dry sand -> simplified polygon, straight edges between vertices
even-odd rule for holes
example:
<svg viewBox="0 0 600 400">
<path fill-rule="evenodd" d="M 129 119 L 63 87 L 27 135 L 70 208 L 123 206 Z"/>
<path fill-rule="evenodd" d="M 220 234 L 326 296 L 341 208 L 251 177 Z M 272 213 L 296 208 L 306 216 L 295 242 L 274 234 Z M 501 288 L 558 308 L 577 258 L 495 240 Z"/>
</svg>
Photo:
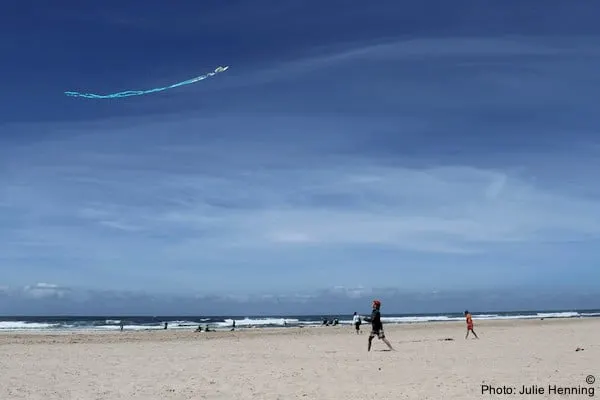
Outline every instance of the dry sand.
<svg viewBox="0 0 600 400">
<path fill-rule="evenodd" d="M 375 339 L 373 352 L 366 352 L 368 330 L 357 336 L 350 327 L 291 328 L 282 330 L 257 330 L 237 332 L 196 333 L 192 331 L 170 331 L 74 334 L 0 334 L 0 400 L 109 399 L 322 399 L 326 400 L 385 399 L 568 398 L 590 398 L 589 394 L 569 396 L 548 393 L 548 385 L 594 387 L 600 397 L 599 382 L 587 385 L 586 375 L 600 375 L 600 319 L 578 319 L 530 321 L 475 321 L 480 340 L 464 340 L 465 324 L 441 323 L 386 326 L 386 334 L 397 351 L 385 352 L 385 345 Z M 480 393 L 483 384 L 515 388 L 517 394 L 494 396 Z M 518 394 L 521 385 L 540 385 L 547 393 L 529 396 Z"/>
</svg>

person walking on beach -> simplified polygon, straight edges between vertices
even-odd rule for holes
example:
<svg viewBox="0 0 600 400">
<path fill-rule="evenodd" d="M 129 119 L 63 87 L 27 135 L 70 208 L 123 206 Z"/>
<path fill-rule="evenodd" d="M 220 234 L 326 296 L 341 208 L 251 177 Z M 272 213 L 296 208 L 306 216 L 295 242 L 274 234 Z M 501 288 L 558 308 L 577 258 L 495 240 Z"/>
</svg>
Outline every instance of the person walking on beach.
<svg viewBox="0 0 600 400">
<path fill-rule="evenodd" d="M 356 334 L 360 334 L 361 317 L 356 313 L 358 312 L 354 312 L 353 318 L 353 322 L 356 332 Z"/>
<path fill-rule="evenodd" d="M 374 300 L 372 304 L 372 312 L 370 317 L 365 317 L 364 320 L 371 323 L 372 327 L 368 340 L 368 351 L 370 351 L 372 346 L 372 341 L 374 338 L 376 336 L 386 344 L 390 350 L 394 350 L 390 343 L 386 338 L 384 333 L 380 310 L 381 306 L 381 302 L 378 300 Z"/>
<path fill-rule="evenodd" d="M 464 313 L 466 320 L 467 328 L 467 332 L 465 338 L 466 340 L 468 337 L 470 332 L 472 332 L 476 339 L 478 339 L 478 337 L 473 328 L 474 326 L 472 318 L 472 316 L 467 309 Z"/>
</svg>

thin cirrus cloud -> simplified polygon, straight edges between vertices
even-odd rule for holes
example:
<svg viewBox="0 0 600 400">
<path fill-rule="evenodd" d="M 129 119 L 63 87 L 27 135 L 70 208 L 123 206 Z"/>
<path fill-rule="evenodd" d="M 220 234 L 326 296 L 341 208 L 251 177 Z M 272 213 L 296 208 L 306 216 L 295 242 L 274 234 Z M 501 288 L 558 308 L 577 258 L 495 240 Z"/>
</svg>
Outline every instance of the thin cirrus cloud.
<svg viewBox="0 0 600 400">
<path fill-rule="evenodd" d="M 9 239 L 3 244 L 5 258 L 13 257 L 22 264 L 49 263 L 84 264 L 101 275 L 130 276 L 138 282 L 165 276 L 164 285 L 175 276 L 197 276 L 199 281 L 222 282 L 220 290 L 236 285 L 231 278 L 204 270 L 203 263 L 213 266 L 244 265 L 258 273 L 277 259 L 281 269 L 301 267 L 304 258 L 322 252 L 332 254 L 356 247 L 373 248 L 369 264 L 387 266 L 391 261 L 378 254 L 377 248 L 400 252 L 432 254 L 469 255 L 500 251 L 505 244 L 521 246 L 597 238 L 600 210 L 595 199 L 541 185 L 515 171 L 463 165 L 401 166 L 377 158 L 334 153 L 332 136 L 317 143 L 306 142 L 291 146 L 284 140 L 257 143 L 249 138 L 236 143 L 225 137 L 208 144 L 197 143 L 178 146 L 143 142 L 144 134 L 114 131 L 107 137 L 129 137 L 118 150 L 109 145 L 104 148 L 95 132 L 57 144 L 52 141 L 27 148 L 29 153 L 41 156 L 14 159 L 3 189 L 7 220 L 2 229 Z M 122 149 L 136 142 L 135 156 Z M 332 275 L 343 272 L 343 267 L 332 268 Z M 56 146 L 63 150 L 59 153 L 48 151 Z M 355 265 L 357 260 L 347 259 L 347 265 Z M 176 124 L 168 131 L 176 132 Z"/>
<path fill-rule="evenodd" d="M 556 38 L 529 36 L 499 37 L 484 37 L 412 38 L 329 45 L 312 52 L 307 50 L 301 59 L 271 65 L 267 64 L 247 70 L 233 68 L 230 74 L 217 83 L 183 89 L 182 94 L 211 96 L 211 104 L 202 104 L 203 109 L 222 110 L 231 107 L 252 111 L 298 113 L 354 112 L 387 114 L 392 113 L 435 113 L 445 110 L 464 113 L 466 107 L 472 107 L 471 111 L 499 112 L 514 111 L 526 107 L 532 110 L 549 110 L 561 106 L 564 111 L 591 110 L 588 100 L 596 96 L 589 84 L 597 79 L 595 70 L 600 58 L 600 49 L 594 36 L 560 37 Z M 167 99 L 169 104 L 179 106 L 189 100 L 189 96 L 173 97 Z M 533 119 L 537 117 L 537 113 L 529 116 Z M 251 98 L 262 100 L 253 102 Z"/>
</svg>

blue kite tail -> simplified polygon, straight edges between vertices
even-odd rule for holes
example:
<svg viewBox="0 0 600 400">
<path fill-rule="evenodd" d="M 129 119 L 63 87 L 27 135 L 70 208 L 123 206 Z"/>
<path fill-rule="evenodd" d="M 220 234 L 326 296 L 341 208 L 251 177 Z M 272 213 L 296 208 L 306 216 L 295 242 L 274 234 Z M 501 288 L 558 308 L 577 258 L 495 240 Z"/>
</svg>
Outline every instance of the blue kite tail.
<svg viewBox="0 0 600 400">
<path fill-rule="evenodd" d="M 131 90 L 104 95 L 89 93 L 83 93 L 72 91 L 67 91 L 63 93 L 67 96 L 74 97 L 81 97 L 91 99 L 99 99 L 120 98 L 127 97 L 144 95 L 163 91 L 181 86 L 192 84 L 204 80 L 217 74 L 225 71 L 230 67 L 228 66 L 216 68 L 213 72 L 167 86 L 145 90 Z"/>
</svg>

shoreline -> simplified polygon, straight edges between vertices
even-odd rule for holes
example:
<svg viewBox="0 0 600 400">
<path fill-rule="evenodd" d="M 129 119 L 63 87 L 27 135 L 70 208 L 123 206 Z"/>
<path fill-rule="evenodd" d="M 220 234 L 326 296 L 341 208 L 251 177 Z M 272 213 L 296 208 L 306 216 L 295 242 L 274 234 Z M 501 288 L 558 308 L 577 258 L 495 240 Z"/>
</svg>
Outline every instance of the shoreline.
<svg viewBox="0 0 600 400">
<path fill-rule="evenodd" d="M 50 330 L 13 331 L 0 331 L 0 345 L 20 343 L 52 344 L 69 343 L 84 343 L 159 341 L 191 341 L 236 338 L 249 338 L 275 335 L 279 336 L 316 335 L 345 335 L 350 333 L 354 334 L 354 326 L 347 324 L 335 326 L 305 326 L 281 327 L 237 328 L 234 332 L 227 329 L 219 329 L 208 332 L 195 332 L 195 328 L 190 328 L 134 330 L 87 330 L 83 329 L 73 330 L 64 329 Z M 516 326 L 521 328 L 564 325 L 573 323 L 580 324 L 594 324 L 600 322 L 600 318 L 567 317 L 565 318 L 521 319 L 475 320 L 475 331 L 484 330 L 490 328 L 512 328 Z M 464 321 L 433 321 L 435 322 L 395 323 L 384 324 L 385 331 L 395 334 L 409 333 L 422 330 L 434 331 L 438 328 L 443 329 L 452 328 L 458 336 L 464 334 L 465 326 Z M 364 323 L 361 327 L 362 335 L 367 335 L 370 330 L 370 324 Z"/>
<path fill-rule="evenodd" d="M 146 331 L 157 331 L 162 330 L 167 322 L 169 330 L 179 330 L 184 331 L 209 326 L 211 330 L 224 331 L 230 331 L 235 320 L 238 330 L 295 328 L 300 327 L 308 328 L 321 327 L 325 319 L 321 316 L 310 315 L 300 316 L 286 316 L 286 318 L 278 318 L 270 316 L 225 316 L 203 317 L 170 316 L 154 317 L 150 318 L 142 316 L 80 316 L 16 316 L 0 317 L 0 334 L 7 333 L 28 333 L 33 334 L 77 332 L 81 333 L 100 332 L 119 332 L 122 322 L 125 330 Z M 515 311 L 503 313 L 483 312 L 472 314 L 475 321 L 495 321 L 556 319 L 571 318 L 595 318 L 600 317 L 600 309 L 595 310 L 553 311 L 546 312 L 538 311 L 531 311 L 525 312 Z M 386 314 L 381 320 L 387 325 L 437 324 L 441 323 L 464 322 L 464 316 L 456 314 Z M 328 317 L 329 325 L 337 321 L 340 326 L 352 326 L 352 316 Z"/>
</svg>

